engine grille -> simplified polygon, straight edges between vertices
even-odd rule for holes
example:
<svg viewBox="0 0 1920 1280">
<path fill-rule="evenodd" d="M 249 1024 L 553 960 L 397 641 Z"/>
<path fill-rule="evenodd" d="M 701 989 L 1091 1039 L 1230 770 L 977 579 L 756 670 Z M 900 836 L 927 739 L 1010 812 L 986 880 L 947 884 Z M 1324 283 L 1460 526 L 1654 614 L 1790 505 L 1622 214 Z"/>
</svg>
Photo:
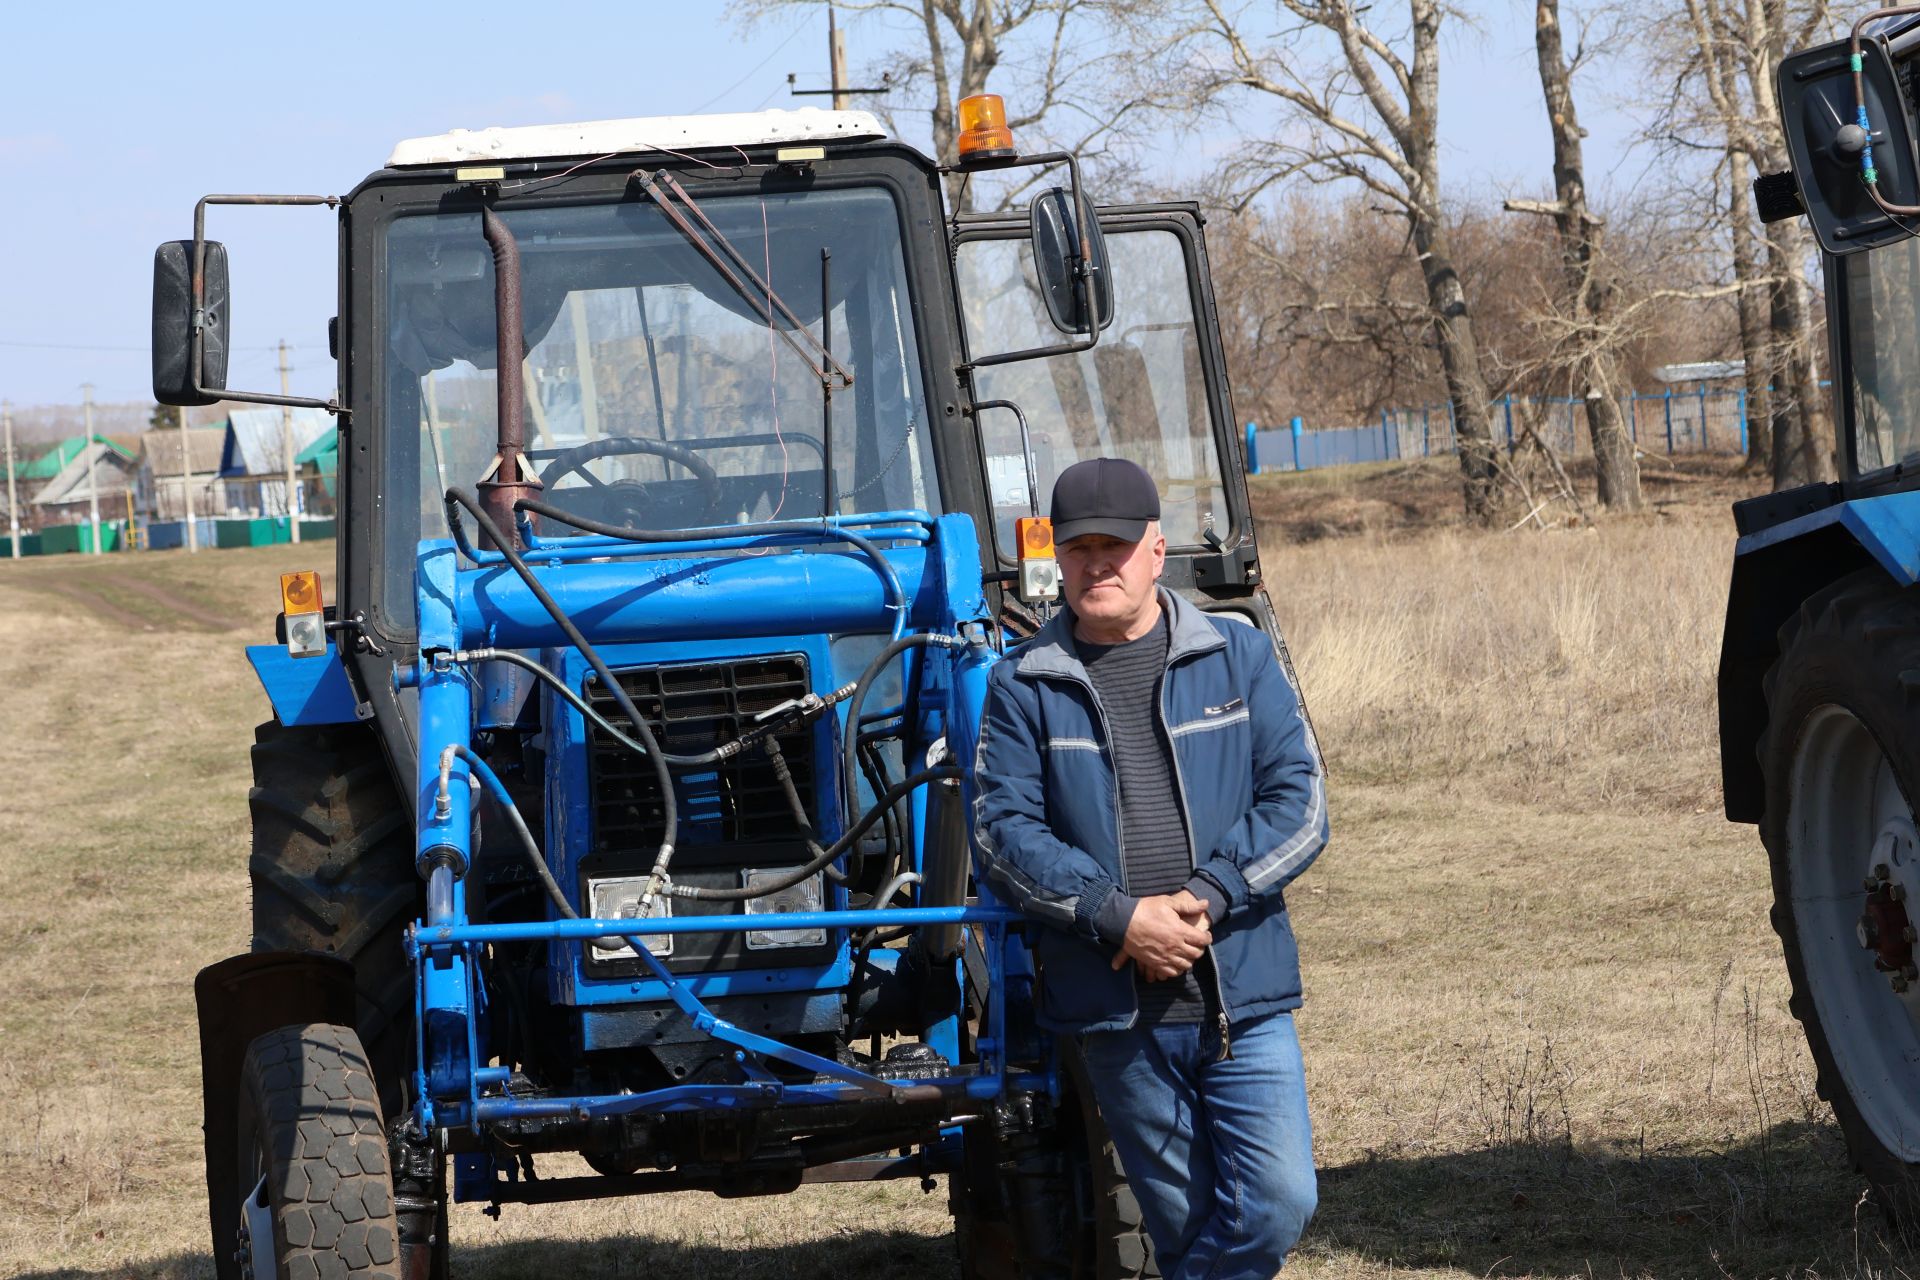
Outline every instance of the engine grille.
<svg viewBox="0 0 1920 1280">
<path fill-rule="evenodd" d="M 614 673 L 666 753 L 695 755 L 738 737 L 760 713 L 809 692 L 809 672 L 804 655 L 787 654 L 713 663 L 633 669 Z M 706 770 L 675 770 L 682 845 L 702 836 L 729 843 L 793 837 L 796 823 L 767 757 L 757 748 Z M 603 729 L 589 723 L 590 764 L 595 825 L 592 846 L 598 853 L 638 850 L 660 842 L 665 816 L 652 766 L 611 739 Z M 808 726 L 795 726 L 775 735 L 809 818 L 813 819 L 814 754 Z M 592 706 L 618 727 L 625 720 L 607 689 L 591 674 L 583 692 Z"/>
</svg>

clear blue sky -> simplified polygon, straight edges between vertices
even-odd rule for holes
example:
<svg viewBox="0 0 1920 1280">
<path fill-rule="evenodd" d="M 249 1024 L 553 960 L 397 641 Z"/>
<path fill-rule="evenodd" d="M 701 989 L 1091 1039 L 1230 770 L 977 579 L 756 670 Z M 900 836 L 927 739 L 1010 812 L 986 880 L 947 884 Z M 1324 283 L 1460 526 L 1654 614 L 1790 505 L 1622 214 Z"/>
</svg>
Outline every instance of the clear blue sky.
<svg viewBox="0 0 1920 1280">
<path fill-rule="evenodd" d="M 825 83 L 825 14 L 785 14 L 744 35 L 716 2 L 429 5 L 406 2 L 284 6 L 205 0 L 190 6 L 53 4 L 13 9 L 0 55 L 0 165 L 8 178 L 0 206 L 0 396 L 17 404 L 76 403 L 87 380 L 101 402 L 147 401 L 150 258 L 157 242 L 190 235 L 193 202 L 208 191 L 341 194 L 382 163 L 395 140 L 457 128 L 823 103 L 787 97 L 788 71 L 810 88 Z M 232 386 L 269 389 L 277 379 L 273 343 L 290 343 L 296 392 L 325 395 L 333 385 L 324 327 L 335 306 L 334 222 L 325 210 L 211 210 L 208 234 L 228 244 L 234 271 Z M 1468 0 L 1480 27 L 1448 38 L 1442 116 L 1454 190 L 1539 190 L 1547 183 L 1550 145 L 1534 71 L 1529 0 Z M 1606 104 L 1601 75 L 1589 75 L 1581 101 L 1594 180 L 1626 168 L 1631 123 Z M 864 69 L 900 40 L 872 20 L 846 17 L 850 65 Z"/>
</svg>

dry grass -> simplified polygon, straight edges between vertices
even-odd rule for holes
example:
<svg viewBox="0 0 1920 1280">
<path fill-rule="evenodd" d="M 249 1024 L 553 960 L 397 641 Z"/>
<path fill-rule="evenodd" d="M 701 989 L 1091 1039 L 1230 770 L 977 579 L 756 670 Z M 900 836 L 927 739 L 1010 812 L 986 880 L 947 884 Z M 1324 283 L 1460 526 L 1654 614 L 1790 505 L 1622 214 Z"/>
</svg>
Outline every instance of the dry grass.
<svg viewBox="0 0 1920 1280">
<path fill-rule="evenodd" d="M 1762 855 L 1750 829 L 1726 825 L 1718 811 L 1711 682 L 1732 535 L 1721 504 L 1727 480 L 1686 481 L 1713 499 L 1587 532 L 1479 535 L 1414 514 L 1352 535 L 1271 539 L 1265 562 L 1331 762 L 1336 843 L 1293 895 L 1309 981 L 1304 1015 L 1323 1206 L 1294 1266 L 1310 1276 L 1873 1276 L 1914 1271 L 1863 1208 L 1786 1003 Z M 0 767 L 9 781 L 0 820 L 0 1275 L 207 1277 L 189 978 L 197 967 L 244 944 L 246 743 L 264 708 L 239 648 L 266 633 L 275 573 L 314 557 L 278 550 L 0 564 Z M 953 1275 L 943 1193 L 898 1186 L 814 1189 L 773 1201 L 723 1201 L 701 1195 L 456 1217 L 457 1271 L 475 1277 Z M 1259 480 L 1267 529 L 1290 532 L 1278 513 L 1416 489 L 1451 493 L 1444 469 Z"/>
</svg>

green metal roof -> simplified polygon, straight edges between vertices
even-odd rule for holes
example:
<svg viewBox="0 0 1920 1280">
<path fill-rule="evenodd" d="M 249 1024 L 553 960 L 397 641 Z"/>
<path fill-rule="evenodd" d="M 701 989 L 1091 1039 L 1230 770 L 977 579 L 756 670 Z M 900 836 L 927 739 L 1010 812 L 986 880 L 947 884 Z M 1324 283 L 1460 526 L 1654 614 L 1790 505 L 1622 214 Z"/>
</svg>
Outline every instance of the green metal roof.
<svg viewBox="0 0 1920 1280">
<path fill-rule="evenodd" d="M 303 466 L 312 462 L 321 473 L 331 473 L 337 471 L 339 435 L 337 431 L 325 433 L 297 455 L 295 460 L 296 466 Z"/>
<path fill-rule="evenodd" d="M 86 436 L 75 436 L 62 441 L 47 453 L 18 468 L 16 474 L 20 479 L 41 480 L 53 478 L 83 450 L 87 440 Z M 133 460 L 135 455 L 107 438 L 96 434 L 91 438 L 96 442 L 107 446 L 129 461 Z"/>
</svg>

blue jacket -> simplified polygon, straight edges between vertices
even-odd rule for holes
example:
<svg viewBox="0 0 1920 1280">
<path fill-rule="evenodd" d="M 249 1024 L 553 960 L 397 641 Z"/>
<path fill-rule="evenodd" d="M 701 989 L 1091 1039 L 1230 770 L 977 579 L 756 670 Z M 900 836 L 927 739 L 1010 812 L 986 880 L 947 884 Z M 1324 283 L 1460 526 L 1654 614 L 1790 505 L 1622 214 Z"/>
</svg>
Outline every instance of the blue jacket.
<svg viewBox="0 0 1920 1280">
<path fill-rule="evenodd" d="M 1264 632 L 1232 619 L 1214 618 L 1163 587 L 1159 599 L 1170 620 L 1168 667 L 1161 689 L 1161 724 L 1174 746 L 1175 788 L 1182 802 L 1197 883 L 1217 909 L 1212 948 L 1221 1009 L 1232 1022 L 1301 1004 L 1298 958 L 1282 891 L 1323 849 L 1328 835 L 1323 765 L 1297 694 Z M 1072 614 L 1064 609 L 1035 636 L 992 668 L 976 760 L 975 835 L 982 870 L 996 891 L 1042 927 L 1030 931 L 1040 971 L 1039 1019 L 1044 1026 L 1067 1033 L 1130 1027 L 1138 1015 L 1134 969 L 1110 967 L 1133 903 L 1126 893 L 1114 770 L 1103 713 L 1072 636 Z"/>
</svg>

